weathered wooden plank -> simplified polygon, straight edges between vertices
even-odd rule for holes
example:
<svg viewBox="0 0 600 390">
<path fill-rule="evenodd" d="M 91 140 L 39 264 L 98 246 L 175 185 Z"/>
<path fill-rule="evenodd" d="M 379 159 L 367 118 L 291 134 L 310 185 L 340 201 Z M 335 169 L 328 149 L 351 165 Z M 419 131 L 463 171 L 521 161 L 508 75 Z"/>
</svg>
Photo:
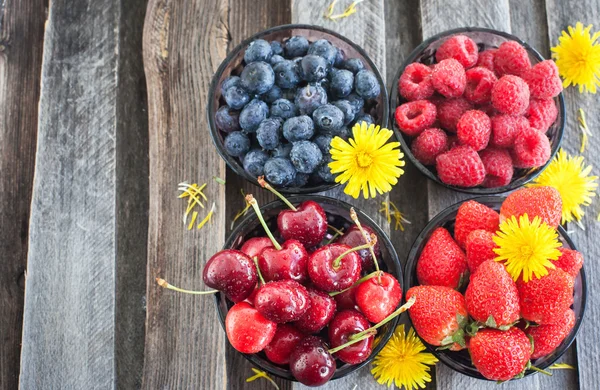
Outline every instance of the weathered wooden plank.
<svg viewBox="0 0 600 390">
<path fill-rule="evenodd" d="M 548 28 L 546 16 L 545 1 L 543 0 L 524 1 L 516 0 L 510 0 L 510 12 L 512 33 L 517 36 L 526 41 L 546 58 L 550 58 L 550 52 L 548 38 Z"/>
<path fill-rule="evenodd" d="M 584 254 L 587 280 L 587 301 L 585 317 L 576 342 L 577 346 L 579 385 L 582 390 L 596 389 L 600 387 L 600 347 L 598 343 L 598 333 L 595 325 L 600 317 L 600 304 L 597 298 L 600 293 L 600 266 L 596 260 L 600 255 L 600 247 L 598 240 L 600 233 L 600 226 L 595 219 L 599 211 L 597 198 L 582 222 L 587 230 L 583 231 L 574 225 L 572 237 L 576 244 Z M 567 3 L 554 0 L 546 0 L 546 12 L 548 20 L 548 32 L 551 47 L 556 45 L 562 30 L 566 30 L 568 25 L 574 25 L 578 21 L 582 21 L 585 25 L 598 21 L 600 17 L 600 2 L 596 0 L 589 0 Z M 580 134 L 577 127 L 577 111 L 580 107 L 586 112 L 588 125 L 597 134 L 600 127 L 600 120 L 597 113 L 600 101 L 600 95 L 580 94 L 576 88 L 571 87 L 564 91 L 567 111 L 567 122 L 562 146 L 571 154 L 579 155 L 580 139 Z M 598 174 L 600 146 L 596 137 L 588 146 L 583 154 L 587 161 L 594 166 L 594 174 Z M 598 32 L 598 26 L 594 24 L 594 30 Z"/>
<path fill-rule="evenodd" d="M 0 333 L 4 341 L 0 353 L 0 388 L 7 389 L 17 388 L 18 384 L 24 297 L 24 273 L 27 261 L 27 242 L 36 145 L 38 113 L 37 107 L 39 99 L 46 1 L 41 0 L 28 2 L 6 1 L 0 13 L 0 119 L 0 189 L 0 252 L 2 256 L 0 268 Z"/>
<path fill-rule="evenodd" d="M 158 276 L 188 288 L 202 289 L 202 268 L 207 259 L 222 247 L 226 229 L 225 212 L 225 188 L 212 180 L 213 175 L 225 178 L 225 165 L 214 148 L 207 129 L 206 108 L 211 77 L 226 54 L 228 39 L 228 4 L 214 0 L 198 2 L 175 2 L 151 0 L 147 11 L 143 37 L 144 59 L 148 90 L 150 162 L 147 312 L 144 370 L 142 389 L 225 388 L 228 380 L 225 369 L 225 335 L 219 324 L 212 298 L 176 294 L 159 288 L 152 280 Z M 182 226 L 181 218 L 186 206 L 176 196 L 177 183 L 185 180 L 209 184 L 206 191 L 210 203 L 215 202 L 216 210 L 212 223 L 201 230 L 188 231 Z"/>
</svg>

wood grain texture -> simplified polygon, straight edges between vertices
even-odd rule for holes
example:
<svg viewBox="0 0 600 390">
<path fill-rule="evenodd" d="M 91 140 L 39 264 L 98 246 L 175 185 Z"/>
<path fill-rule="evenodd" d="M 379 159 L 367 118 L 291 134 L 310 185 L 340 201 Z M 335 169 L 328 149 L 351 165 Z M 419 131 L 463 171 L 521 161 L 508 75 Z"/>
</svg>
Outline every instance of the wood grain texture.
<svg viewBox="0 0 600 390">
<path fill-rule="evenodd" d="M 218 321 L 212 298 L 179 294 L 159 288 L 153 280 L 159 276 L 185 288 L 202 289 L 202 269 L 208 258 L 221 249 L 225 234 L 225 188 L 213 181 L 212 176 L 225 177 L 225 164 L 218 155 L 210 139 L 206 119 L 206 109 L 210 80 L 226 53 L 228 42 L 228 5 L 219 1 L 186 2 L 151 0 L 147 10 L 143 39 L 144 61 L 148 90 L 150 162 L 147 309 L 145 356 L 142 389 L 224 389 L 227 385 L 225 366 L 225 335 Z M 211 223 L 202 230 L 186 231 L 181 221 L 186 204 L 177 198 L 177 183 L 184 181 L 208 183 L 206 191 L 210 203 L 215 202 L 216 212 Z"/>
<path fill-rule="evenodd" d="M 540 54 L 546 58 L 550 58 L 550 50 L 549 48 L 545 0 L 532 0 L 528 1 L 516 0 L 510 0 L 510 12 L 512 33 L 529 43 L 533 47 L 540 52 Z"/>
<path fill-rule="evenodd" d="M 17 388 L 18 383 L 23 313 L 25 272 L 27 260 L 27 243 L 36 146 L 38 114 L 37 109 L 40 93 L 40 84 L 46 0 L 24 2 L 16 1 L 6 1 L 0 11 L 0 119 L 0 214 L 0 327 L 0 332 L 3 342 L 0 351 L 0 388 L 5 389 Z"/>
<path fill-rule="evenodd" d="M 598 299 L 600 295 L 600 265 L 596 260 L 600 255 L 600 246 L 598 239 L 600 232 L 600 225 L 595 218 L 600 211 L 598 197 L 587 210 L 587 214 L 582 222 L 587 230 L 583 231 L 574 225 L 569 228 L 575 232 L 570 236 L 584 255 L 587 281 L 587 301 L 585 317 L 576 341 L 577 347 L 579 385 L 582 390 L 600 389 L 600 348 L 596 326 L 600 313 L 600 303 Z M 600 19 L 600 7 L 598 1 L 590 0 L 566 3 L 561 1 L 546 0 L 546 12 L 548 19 L 548 30 L 550 46 L 556 46 L 562 30 L 566 30 L 569 25 L 574 26 L 577 21 L 582 21 L 585 27 L 590 23 L 595 23 Z M 576 88 L 570 87 L 564 91 L 567 111 L 567 121 L 562 146 L 569 154 L 579 155 L 580 139 L 580 133 L 577 127 L 577 109 L 582 108 L 585 112 L 589 128 L 596 134 L 600 128 L 600 120 L 597 113 L 600 101 L 600 95 L 580 94 Z M 598 175 L 600 145 L 597 137 L 591 141 L 583 154 L 587 162 L 594 166 L 593 174 Z M 599 31 L 596 23 L 592 31 Z"/>
</svg>

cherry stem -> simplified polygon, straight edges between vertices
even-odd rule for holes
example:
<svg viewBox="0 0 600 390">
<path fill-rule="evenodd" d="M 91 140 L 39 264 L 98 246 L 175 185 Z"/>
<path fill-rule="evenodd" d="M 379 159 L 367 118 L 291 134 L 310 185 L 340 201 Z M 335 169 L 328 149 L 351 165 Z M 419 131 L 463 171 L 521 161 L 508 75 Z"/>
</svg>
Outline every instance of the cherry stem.
<svg viewBox="0 0 600 390">
<path fill-rule="evenodd" d="M 245 198 L 248 203 L 252 206 L 256 214 L 266 233 L 272 242 L 274 247 L 278 250 L 282 249 L 281 245 L 277 242 L 272 234 L 265 221 L 263 217 L 259 207 L 256 201 L 252 195 L 248 194 Z"/>
<path fill-rule="evenodd" d="M 363 236 L 365 242 L 369 242 L 369 236 L 362 226 L 359 220 L 355 210 L 352 206 L 350 212 L 350 214 L 351 218 L 356 225 Z M 374 245 L 369 248 L 369 249 L 375 265 L 376 271 L 380 271 L 380 270 L 376 256 L 375 257 Z M 380 278 L 379 281 L 381 280 Z"/>
<path fill-rule="evenodd" d="M 351 339 L 347 342 L 337 347 L 333 348 L 327 351 L 331 354 L 334 354 L 347 347 L 354 344 L 373 336 L 377 334 L 376 330 L 372 330 L 359 338 L 355 339 Z M 367 332 L 368 330 L 363 331 Z"/>
<path fill-rule="evenodd" d="M 342 230 L 338 229 L 337 228 L 333 226 L 328 224 L 327 227 L 334 231 L 338 236 L 342 236 L 344 234 Z"/>
<path fill-rule="evenodd" d="M 284 202 L 291 210 L 296 211 L 297 211 L 297 208 L 286 198 L 280 193 L 276 190 L 268 183 L 264 180 L 264 176 L 261 176 L 257 179 L 261 187 L 265 188 L 271 192 Z"/>
<path fill-rule="evenodd" d="M 375 330 L 384 325 L 402 313 L 410 308 L 415 302 L 416 298 L 413 296 L 403 305 L 380 322 L 372 327 L 356 334 L 350 336 L 350 339 L 356 339 L 362 337 L 367 332 L 371 330 Z"/>
<path fill-rule="evenodd" d="M 363 277 L 358 280 L 351 286 L 347 288 L 340 291 L 328 293 L 331 297 L 338 295 L 347 291 L 354 288 L 360 284 L 372 278 L 381 274 L 381 271 L 375 271 Z"/>
<path fill-rule="evenodd" d="M 335 269 L 339 268 L 341 264 L 341 260 L 347 255 L 350 253 L 369 248 L 373 246 L 377 241 L 376 235 L 372 235 L 371 238 L 371 242 L 367 242 L 366 244 L 352 248 L 344 252 L 335 259 L 332 264 L 334 269 Z"/>
<path fill-rule="evenodd" d="M 218 290 L 197 291 L 182 289 L 172 285 L 167 282 L 163 279 L 159 278 L 156 278 L 156 281 L 158 284 L 160 286 L 167 289 L 183 293 L 197 295 L 204 295 L 213 294 L 219 292 Z"/>
<path fill-rule="evenodd" d="M 266 284 L 261 272 L 258 262 L 258 258 L 255 256 L 254 255 L 253 260 L 257 271 L 258 277 L 262 285 Z"/>
<path fill-rule="evenodd" d="M 539 368 L 532 365 L 530 367 L 531 370 L 542 373 L 543 374 L 548 376 L 552 376 L 552 373 L 549 372 Z"/>
</svg>

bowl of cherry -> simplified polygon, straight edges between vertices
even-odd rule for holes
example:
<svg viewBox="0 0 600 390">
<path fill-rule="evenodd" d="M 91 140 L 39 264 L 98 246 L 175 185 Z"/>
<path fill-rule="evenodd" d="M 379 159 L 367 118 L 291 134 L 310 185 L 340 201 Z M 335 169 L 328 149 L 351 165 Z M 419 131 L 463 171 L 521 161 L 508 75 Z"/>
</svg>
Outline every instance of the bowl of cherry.
<svg viewBox="0 0 600 390">
<path fill-rule="evenodd" d="M 231 345 L 255 366 L 275 376 L 313 386 L 348 375 L 369 363 L 390 339 L 400 315 L 408 306 L 400 306 L 402 298 L 402 272 L 398 257 L 388 237 L 366 214 L 339 200 L 323 196 L 301 195 L 275 201 L 260 208 L 250 194 L 247 198 L 257 214 L 248 216 L 235 228 L 222 249 L 207 261 L 203 276 L 206 285 L 219 291 L 215 296 L 218 315 Z"/>
</svg>

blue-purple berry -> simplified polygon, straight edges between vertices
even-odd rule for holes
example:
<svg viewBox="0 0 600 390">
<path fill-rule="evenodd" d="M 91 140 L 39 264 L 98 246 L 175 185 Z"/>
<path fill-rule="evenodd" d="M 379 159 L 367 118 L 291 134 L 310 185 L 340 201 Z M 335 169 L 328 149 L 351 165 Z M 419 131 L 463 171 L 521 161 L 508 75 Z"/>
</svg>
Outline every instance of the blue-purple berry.
<svg viewBox="0 0 600 390">
<path fill-rule="evenodd" d="M 261 122 L 256 131 L 256 137 L 258 142 L 262 148 L 266 150 L 270 150 L 274 149 L 279 145 L 280 141 L 280 137 L 282 125 L 283 121 L 279 118 L 267 118 Z"/>
<path fill-rule="evenodd" d="M 247 153 L 250 148 L 250 141 L 247 135 L 239 131 L 234 131 L 226 136 L 223 142 L 224 147 L 227 153 L 231 156 L 235 157 L 239 157 Z"/>
<path fill-rule="evenodd" d="M 287 186 L 294 181 L 296 174 L 296 170 L 290 160 L 282 157 L 273 157 L 266 161 L 264 168 L 264 173 L 267 181 L 272 184 L 276 186 Z"/>
<path fill-rule="evenodd" d="M 286 57 L 291 58 L 303 56 L 307 53 L 309 46 L 309 42 L 305 37 L 299 36 L 293 36 L 285 42 L 284 52 Z"/>
<path fill-rule="evenodd" d="M 374 73 L 370 71 L 366 70 L 360 70 L 355 76 L 355 90 L 358 95 L 365 99 L 373 99 L 379 96 L 380 92 L 380 86 L 378 81 Z"/>
<path fill-rule="evenodd" d="M 230 133 L 231 132 L 240 130 L 239 119 L 240 111 L 235 110 L 228 106 L 221 106 L 217 111 L 215 115 L 215 123 L 218 129 L 222 131 Z"/>
<path fill-rule="evenodd" d="M 299 113 L 306 115 L 310 115 L 319 107 L 327 103 L 328 100 L 326 91 L 318 84 L 308 84 L 308 85 L 297 90 L 294 102 L 298 109 Z"/>
<path fill-rule="evenodd" d="M 314 134 L 314 125 L 313 121 L 310 117 L 305 115 L 300 115 L 302 116 L 293 117 L 286 120 L 283 125 L 283 134 L 284 138 L 291 142 L 293 142 L 310 139 Z"/>
<path fill-rule="evenodd" d="M 356 113 L 354 107 L 348 100 L 339 100 L 332 102 L 332 104 L 341 110 L 344 115 L 344 123 L 342 123 L 346 126 L 350 124 L 354 119 L 356 115 Z"/>
<path fill-rule="evenodd" d="M 252 176 L 256 177 L 264 175 L 264 166 L 266 162 L 269 158 L 268 154 L 264 151 L 259 149 L 251 149 L 244 157 L 243 162 L 243 166 L 246 171 Z"/>
<path fill-rule="evenodd" d="M 330 104 L 326 104 L 319 107 L 313 112 L 312 117 L 316 127 L 320 130 L 324 132 L 333 132 L 339 130 L 343 126 L 344 120 L 344 115 L 342 111 L 334 105 Z"/>
<path fill-rule="evenodd" d="M 348 70 L 355 74 L 364 69 L 365 69 L 364 63 L 358 58 L 352 58 L 344 61 L 343 65 L 343 68 Z"/>
<path fill-rule="evenodd" d="M 348 70 L 342 69 L 338 69 L 332 74 L 330 84 L 330 93 L 336 97 L 340 98 L 348 96 L 352 92 L 354 85 L 354 74 Z"/>
<path fill-rule="evenodd" d="M 253 62 L 260 61 L 268 62 L 271 58 L 273 54 L 272 48 L 270 43 L 266 41 L 261 39 L 257 39 L 249 44 L 249 45 L 246 49 L 244 56 L 244 61 L 248 64 Z"/>
<path fill-rule="evenodd" d="M 324 158 L 319 148 L 315 143 L 308 141 L 299 141 L 294 143 L 290 154 L 290 158 L 297 172 L 310 174 L 315 171 Z"/>
<path fill-rule="evenodd" d="M 320 39 L 310 44 L 309 48 L 307 53 L 317 55 L 322 57 L 326 59 L 327 63 L 332 67 L 335 61 L 337 54 L 337 50 L 329 41 L 324 39 Z"/>
<path fill-rule="evenodd" d="M 288 100 L 283 98 L 277 100 L 271 105 L 270 112 L 270 117 L 279 117 L 285 120 L 297 115 L 297 110 L 295 104 Z"/>
<path fill-rule="evenodd" d="M 250 133 L 256 131 L 260 123 L 267 117 L 268 113 L 268 107 L 266 103 L 258 99 L 254 99 L 248 103 L 242 110 L 239 117 L 239 122 L 240 126 L 246 133 Z"/>
<path fill-rule="evenodd" d="M 290 60 L 285 60 L 274 65 L 273 69 L 275 77 L 275 82 L 280 88 L 285 89 L 289 89 L 294 88 L 300 83 L 301 79 L 298 68 L 297 64 Z"/>
<path fill-rule="evenodd" d="M 242 109 L 249 101 L 250 99 L 249 95 L 245 89 L 240 85 L 230 87 L 226 90 L 223 96 L 228 106 L 229 106 L 233 109 L 238 110 Z"/>
<path fill-rule="evenodd" d="M 251 94 L 263 94 L 272 88 L 275 82 L 275 76 L 274 71 L 268 63 L 260 61 L 250 63 L 244 67 L 240 76 L 242 82 L 242 86 Z"/>
<path fill-rule="evenodd" d="M 302 76 L 305 81 L 311 82 L 315 82 L 320 80 L 327 76 L 328 66 L 326 59 L 320 56 L 316 55 L 309 55 L 304 56 L 300 63 L 300 71 Z"/>
</svg>

